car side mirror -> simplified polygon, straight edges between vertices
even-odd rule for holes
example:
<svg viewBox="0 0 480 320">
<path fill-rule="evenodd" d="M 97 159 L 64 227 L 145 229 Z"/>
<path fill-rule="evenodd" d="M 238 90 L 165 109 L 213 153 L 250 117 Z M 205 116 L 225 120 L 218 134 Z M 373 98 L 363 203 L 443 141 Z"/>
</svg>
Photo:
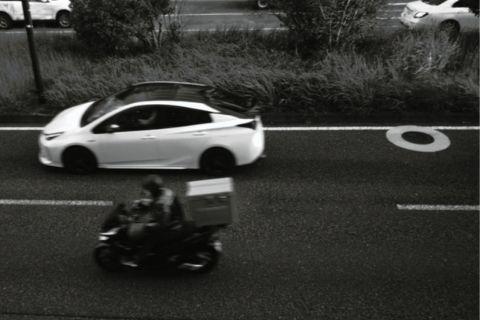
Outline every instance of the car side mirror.
<svg viewBox="0 0 480 320">
<path fill-rule="evenodd" d="M 43 3 L 48 3 L 51 1 L 49 0 L 39 0 Z"/>
<path fill-rule="evenodd" d="M 108 133 L 113 133 L 119 130 L 120 128 L 121 127 L 117 124 L 110 124 L 106 127 L 105 132 Z"/>
</svg>

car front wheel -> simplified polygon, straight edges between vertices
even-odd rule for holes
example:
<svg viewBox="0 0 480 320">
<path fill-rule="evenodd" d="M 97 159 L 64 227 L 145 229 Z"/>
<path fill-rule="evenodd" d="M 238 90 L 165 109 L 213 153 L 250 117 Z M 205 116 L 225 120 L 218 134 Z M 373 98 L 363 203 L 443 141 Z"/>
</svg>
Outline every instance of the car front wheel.
<svg viewBox="0 0 480 320">
<path fill-rule="evenodd" d="M 56 21 L 59 27 L 63 28 L 67 28 L 71 27 L 71 25 L 70 12 L 66 11 L 62 11 L 57 14 L 57 16 Z"/>
<path fill-rule="evenodd" d="M 460 29 L 460 28 L 459 24 L 455 21 L 444 21 L 446 22 L 442 22 L 440 26 L 440 32 L 443 32 L 447 34 L 450 39 L 456 39 L 457 35 L 458 36 Z"/>
<path fill-rule="evenodd" d="M 201 169 L 206 173 L 210 175 L 217 176 L 227 173 L 232 170 L 235 165 L 235 158 L 228 150 L 220 148 L 215 148 L 207 150 L 201 157 L 200 165 Z"/>
<path fill-rule="evenodd" d="M 257 8 L 263 10 L 263 9 L 267 9 L 269 6 L 269 5 L 268 1 L 264 0 L 257 0 L 256 3 L 257 4 Z"/>
<path fill-rule="evenodd" d="M 65 169 L 71 173 L 76 174 L 85 174 L 92 173 L 97 167 L 97 162 L 95 157 L 90 151 L 85 148 L 81 147 L 71 147 L 65 151 L 62 158 Z"/>
<path fill-rule="evenodd" d="M 0 29 L 9 29 L 12 25 L 12 21 L 10 17 L 6 14 L 4 13 L 0 13 Z"/>
</svg>

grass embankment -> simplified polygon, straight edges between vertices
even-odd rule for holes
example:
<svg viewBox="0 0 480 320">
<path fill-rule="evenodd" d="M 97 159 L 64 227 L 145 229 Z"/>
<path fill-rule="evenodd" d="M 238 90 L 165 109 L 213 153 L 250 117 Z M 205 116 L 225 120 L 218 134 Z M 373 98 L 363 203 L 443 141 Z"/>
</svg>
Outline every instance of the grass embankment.
<svg viewBox="0 0 480 320">
<path fill-rule="evenodd" d="M 284 35 L 228 31 L 211 34 L 189 35 L 179 44 L 166 46 L 157 52 L 132 56 L 114 57 L 102 57 L 94 55 L 95 48 L 83 48 L 72 36 L 48 35 L 37 35 L 36 40 L 42 74 L 45 81 L 47 104 L 41 106 L 36 103 L 32 74 L 26 39 L 5 34 L 0 36 L 0 113 L 53 114 L 64 108 L 110 94 L 132 83 L 153 80 L 168 80 L 198 82 L 220 86 L 242 95 L 256 97 L 266 106 L 264 112 L 302 113 L 316 116 L 328 113 L 343 115 L 404 114 L 413 112 L 443 114 L 453 113 L 478 114 L 479 50 L 477 34 L 452 43 L 444 37 L 430 33 L 416 34 L 404 31 L 392 35 L 376 36 L 358 45 L 355 50 L 336 52 L 319 52 L 308 58 L 302 59 L 284 47 Z"/>
</svg>

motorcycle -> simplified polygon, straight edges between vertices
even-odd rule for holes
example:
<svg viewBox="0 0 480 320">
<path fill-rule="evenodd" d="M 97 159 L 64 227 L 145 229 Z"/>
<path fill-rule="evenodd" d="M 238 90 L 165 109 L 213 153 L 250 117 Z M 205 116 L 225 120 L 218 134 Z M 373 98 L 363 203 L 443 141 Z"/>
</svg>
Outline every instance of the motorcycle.
<svg viewBox="0 0 480 320">
<path fill-rule="evenodd" d="M 178 239 L 161 244 L 152 250 L 146 257 L 142 263 L 137 266 L 130 266 L 124 263 L 132 258 L 141 248 L 137 241 L 132 240 L 130 230 L 136 222 L 135 217 L 126 211 L 121 206 L 114 209 L 121 214 L 110 215 L 103 224 L 99 236 L 97 245 L 94 250 L 94 259 L 98 266 L 107 271 L 115 272 L 134 268 L 147 269 L 158 269 L 163 268 L 173 271 L 183 271 L 191 273 L 205 273 L 211 271 L 217 264 L 222 252 L 222 244 L 216 234 L 226 226 L 208 226 L 198 227 L 183 225 Z M 150 224 L 146 224 L 145 228 L 149 229 Z"/>
</svg>

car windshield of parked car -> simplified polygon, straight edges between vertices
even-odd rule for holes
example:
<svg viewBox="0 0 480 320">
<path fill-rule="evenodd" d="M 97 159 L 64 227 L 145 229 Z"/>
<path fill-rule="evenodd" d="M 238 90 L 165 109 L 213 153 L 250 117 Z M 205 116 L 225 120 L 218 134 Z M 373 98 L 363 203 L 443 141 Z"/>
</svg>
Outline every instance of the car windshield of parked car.
<svg viewBox="0 0 480 320">
<path fill-rule="evenodd" d="M 445 0 L 423 0 L 423 2 L 431 5 L 439 5 L 447 1 Z"/>
</svg>

